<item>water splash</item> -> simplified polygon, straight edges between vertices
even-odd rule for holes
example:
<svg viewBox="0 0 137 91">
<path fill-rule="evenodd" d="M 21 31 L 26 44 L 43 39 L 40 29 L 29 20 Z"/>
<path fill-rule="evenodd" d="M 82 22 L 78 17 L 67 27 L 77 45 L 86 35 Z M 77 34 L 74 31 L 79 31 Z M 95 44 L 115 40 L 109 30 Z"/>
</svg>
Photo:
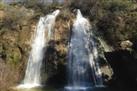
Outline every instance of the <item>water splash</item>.
<svg viewBox="0 0 137 91">
<path fill-rule="evenodd" d="M 18 88 L 31 88 L 39 86 L 41 86 L 41 77 L 40 75 L 42 62 L 44 55 L 44 48 L 46 47 L 47 43 L 50 39 L 52 35 L 52 30 L 54 26 L 56 17 L 59 13 L 61 11 L 57 10 L 55 11 L 51 14 L 50 14 L 45 17 L 40 17 L 39 21 L 37 25 L 37 27 L 35 31 L 34 39 L 32 45 L 32 49 L 29 56 L 27 67 L 24 79 L 23 84 L 19 85 Z M 48 37 L 45 37 L 45 32 L 48 32 Z"/>
<path fill-rule="evenodd" d="M 92 68 L 92 72 L 94 80 L 94 83 L 95 87 L 104 87 L 103 83 L 102 74 L 100 67 L 99 60 L 98 56 L 99 56 L 96 43 L 95 42 L 93 33 L 89 34 L 92 35 L 90 37 L 90 41 L 88 42 L 92 45 L 92 49 L 91 47 L 89 51 L 90 53 L 89 54 L 89 58 L 90 64 Z"/>
<path fill-rule="evenodd" d="M 98 55 L 97 50 L 93 36 L 94 35 L 90 33 L 91 27 L 89 21 L 85 18 L 82 15 L 79 9 L 77 12 L 77 17 L 73 25 L 72 33 L 69 46 L 70 47 L 69 50 L 68 59 L 69 57 L 68 64 L 68 76 L 69 80 L 68 81 L 68 86 L 64 88 L 68 90 L 75 90 L 73 91 L 82 90 L 86 90 L 95 86 L 101 86 L 103 85 L 103 81 L 102 80 L 100 68 L 98 62 Z"/>
</svg>

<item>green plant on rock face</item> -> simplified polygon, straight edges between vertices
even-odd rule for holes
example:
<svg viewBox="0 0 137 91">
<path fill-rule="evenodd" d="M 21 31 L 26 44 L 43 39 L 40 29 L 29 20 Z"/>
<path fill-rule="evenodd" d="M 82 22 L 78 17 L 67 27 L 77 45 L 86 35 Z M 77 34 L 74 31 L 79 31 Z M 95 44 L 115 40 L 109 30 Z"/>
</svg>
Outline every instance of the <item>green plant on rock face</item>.
<svg viewBox="0 0 137 91">
<path fill-rule="evenodd" d="M 14 66 L 15 66 L 20 62 L 21 58 L 21 54 L 18 48 L 11 48 L 10 50 L 8 49 L 4 50 L 6 51 L 6 61 L 10 64 Z"/>
<path fill-rule="evenodd" d="M 16 5 L 14 6 L 10 5 L 6 5 L 6 7 L 0 12 L 1 14 L 1 12 L 4 13 L 2 17 L 2 20 L 0 16 L 1 21 L 0 19 L 0 29 L 1 31 L 4 27 L 5 28 L 9 30 L 17 30 L 18 31 L 22 29 L 22 25 L 23 26 L 29 25 L 27 24 L 31 22 L 30 21 L 34 14 L 34 11 L 30 9 L 25 8 L 24 6 L 20 6 Z"/>
<path fill-rule="evenodd" d="M 8 25 L 5 27 L 8 27 L 12 29 L 13 28 L 14 29 L 17 25 L 21 25 L 22 23 L 25 19 L 26 13 L 25 15 L 26 12 L 18 8 L 15 8 L 10 6 L 5 10 L 6 14 L 4 22 L 5 25 Z"/>
<path fill-rule="evenodd" d="M 38 0 L 26 0 L 25 3 L 25 5 L 29 8 L 36 7 L 38 3 Z"/>
<path fill-rule="evenodd" d="M 108 10 L 112 12 L 125 11 L 131 10 L 132 9 L 134 4 L 133 3 L 131 0 L 101 0 L 101 3 L 104 8 L 104 9 Z"/>
<path fill-rule="evenodd" d="M 133 12 L 129 14 L 125 17 L 125 29 L 124 27 L 126 35 L 131 39 L 134 40 L 134 37 L 136 40 L 137 34 L 137 25 L 136 27 L 137 21 L 137 13 L 135 12 Z"/>
<path fill-rule="evenodd" d="M 20 60 L 20 55 L 16 53 L 14 53 L 13 56 L 13 61 L 15 64 L 19 62 Z"/>
<path fill-rule="evenodd" d="M 0 10 L 2 10 L 6 7 L 5 6 L 1 1 L 0 3 Z"/>
<path fill-rule="evenodd" d="M 99 31 L 102 32 L 103 35 L 106 40 L 111 44 L 117 46 L 119 45 L 120 41 L 127 40 L 127 39 L 129 40 L 134 38 L 137 37 L 137 29 L 136 31 L 137 27 L 136 28 L 137 20 L 137 15 L 135 7 L 136 6 L 135 3 L 130 0 L 101 0 L 100 4 L 101 6 L 100 5 L 101 9 L 105 12 L 99 12 L 104 14 L 101 14 L 104 16 L 100 17 L 99 16 L 99 20 L 97 20 L 97 24 L 96 24 Z"/>
</svg>

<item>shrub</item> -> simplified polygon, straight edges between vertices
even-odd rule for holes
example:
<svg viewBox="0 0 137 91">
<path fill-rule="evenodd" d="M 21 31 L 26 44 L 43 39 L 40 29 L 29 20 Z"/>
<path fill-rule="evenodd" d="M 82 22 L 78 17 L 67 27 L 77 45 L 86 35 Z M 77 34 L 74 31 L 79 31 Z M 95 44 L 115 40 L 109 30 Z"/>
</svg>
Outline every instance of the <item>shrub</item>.
<svg viewBox="0 0 137 91">
<path fill-rule="evenodd" d="M 120 41 L 127 40 L 127 39 L 130 40 L 135 39 L 133 38 L 137 37 L 137 32 L 136 28 L 137 29 L 136 25 L 137 19 L 137 14 L 134 7 L 133 8 L 134 4 L 134 3 L 129 0 L 113 0 L 107 1 L 109 0 L 103 0 L 105 1 L 102 0 L 101 4 L 104 10 L 103 14 L 102 14 L 103 16 L 99 18 L 99 20 L 97 22 L 97 27 L 100 32 L 102 32 L 102 33 L 105 38 L 110 44 L 115 46 L 119 46 Z"/>
<path fill-rule="evenodd" d="M 3 10 L 4 9 L 6 5 L 4 5 L 1 1 L 0 4 L 0 10 Z"/>
<path fill-rule="evenodd" d="M 102 0 L 102 3 L 101 3 L 104 8 L 104 9 L 108 10 L 112 12 L 125 11 L 131 10 L 132 9 L 134 4 L 133 3 L 132 1 L 128 0 L 108 0 L 110 1 L 106 0 Z"/>
<path fill-rule="evenodd" d="M 4 28 L 6 28 L 10 30 L 20 30 L 22 25 L 23 27 L 25 23 L 26 26 L 29 22 L 28 22 L 31 18 L 33 15 L 33 11 L 31 10 L 29 10 L 22 6 L 22 7 L 17 6 L 13 6 L 7 5 L 4 10 L 5 15 L 4 18 L 1 23 L 0 26 L 2 26 L 1 29 Z"/>
</svg>

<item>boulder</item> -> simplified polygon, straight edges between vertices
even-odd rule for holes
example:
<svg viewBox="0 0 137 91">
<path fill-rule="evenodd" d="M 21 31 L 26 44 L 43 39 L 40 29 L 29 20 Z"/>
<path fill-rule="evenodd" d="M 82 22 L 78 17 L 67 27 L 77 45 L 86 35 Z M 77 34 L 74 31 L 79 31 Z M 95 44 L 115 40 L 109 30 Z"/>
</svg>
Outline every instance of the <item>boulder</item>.
<svg viewBox="0 0 137 91">
<path fill-rule="evenodd" d="M 132 48 L 133 44 L 130 40 L 124 40 L 126 41 L 122 41 L 120 44 L 121 48 L 123 49 L 130 50 Z"/>
</svg>

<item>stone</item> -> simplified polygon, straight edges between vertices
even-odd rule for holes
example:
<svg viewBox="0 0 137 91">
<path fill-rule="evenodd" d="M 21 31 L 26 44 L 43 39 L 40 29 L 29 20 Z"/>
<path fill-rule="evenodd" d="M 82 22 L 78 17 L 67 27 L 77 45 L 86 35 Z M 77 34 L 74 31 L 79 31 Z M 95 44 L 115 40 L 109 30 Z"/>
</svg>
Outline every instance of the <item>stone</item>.
<svg viewBox="0 0 137 91">
<path fill-rule="evenodd" d="M 121 48 L 125 50 L 126 49 L 127 50 L 132 49 L 130 48 L 134 45 L 133 44 L 130 40 L 124 40 L 126 41 L 122 41 L 120 44 Z"/>
</svg>

